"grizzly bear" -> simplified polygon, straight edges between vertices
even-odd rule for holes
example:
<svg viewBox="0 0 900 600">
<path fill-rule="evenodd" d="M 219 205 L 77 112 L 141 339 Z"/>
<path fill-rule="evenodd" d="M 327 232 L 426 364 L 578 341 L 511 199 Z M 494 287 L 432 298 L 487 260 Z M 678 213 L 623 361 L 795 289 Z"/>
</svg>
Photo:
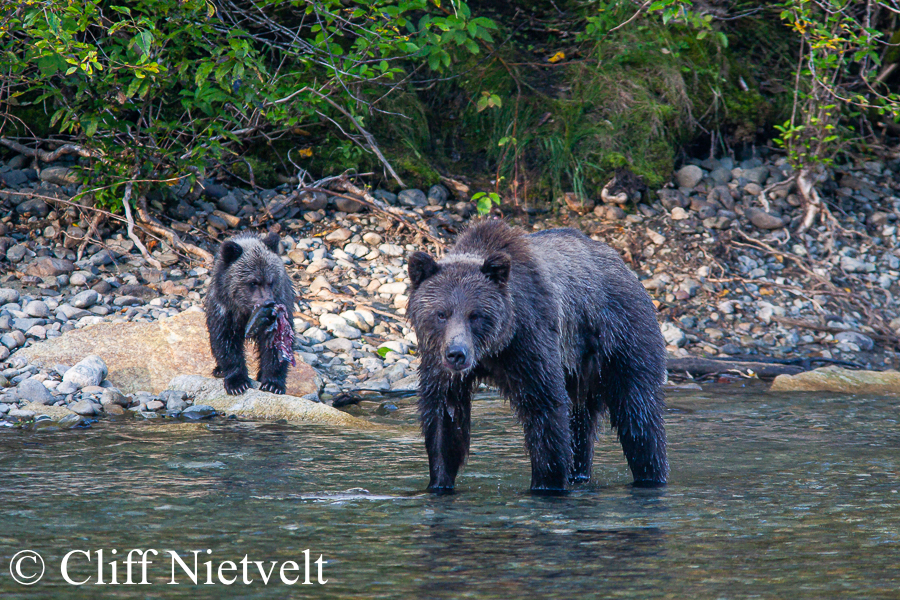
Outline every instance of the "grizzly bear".
<svg viewBox="0 0 900 600">
<path fill-rule="evenodd" d="M 288 366 L 294 363 L 292 344 L 294 331 L 291 315 L 295 299 L 295 293 L 292 283 L 278 254 L 279 237 L 273 233 L 262 239 L 253 233 L 242 233 L 222 243 L 216 255 L 210 288 L 205 303 L 206 319 L 212 353 L 217 365 L 213 372 L 215 377 L 223 377 L 226 392 L 231 395 L 240 395 L 251 386 L 244 353 L 244 341 L 249 337 L 257 346 L 259 365 L 257 377 L 261 384 L 261 390 L 278 394 L 285 394 Z"/>
<path fill-rule="evenodd" d="M 479 380 L 497 385 L 524 426 L 525 441 L 532 465 L 531 490 L 537 493 L 563 492 L 570 483 L 590 480 L 595 436 L 601 414 L 608 412 L 637 485 L 665 484 L 668 472 L 661 387 L 666 379 L 666 352 L 653 303 L 640 282 L 614 250 L 572 229 L 553 229 L 529 234 L 494 219 L 469 228 L 440 261 L 420 251 L 409 256 L 408 269 L 411 285 L 407 312 L 417 334 L 421 359 L 419 412 L 430 466 L 429 492 L 450 492 L 469 449 L 472 387 Z"/>
</svg>

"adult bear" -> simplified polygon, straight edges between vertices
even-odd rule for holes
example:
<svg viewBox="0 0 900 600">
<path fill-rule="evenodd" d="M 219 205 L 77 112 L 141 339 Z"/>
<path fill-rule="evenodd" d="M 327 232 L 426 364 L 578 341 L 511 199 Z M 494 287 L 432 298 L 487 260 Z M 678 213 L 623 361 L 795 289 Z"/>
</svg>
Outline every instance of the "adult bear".
<svg viewBox="0 0 900 600">
<path fill-rule="evenodd" d="M 461 235 L 452 249 L 438 262 L 424 252 L 412 253 L 407 264 L 412 287 L 407 311 L 418 337 L 421 358 L 419 411 L 430 465 L 429 492 L 452 492 L 456 476 L 469 450 L 472 385 L 479 379 L 498 385 L 524 426 L 525 440 L 532 464 L 532 492 L 560 492 L 571 482 L 590 480 L 594 439 L 600 415 L 608 411 L 637 485 L 665 484 L 668 472 L 661 386 L 666 378 L 666 351 L 653 304 L 642 285 L 613 249 L 572 229 L 552 229 L 529 235 L 496 219 L 474 226 Z"/>
</svg>

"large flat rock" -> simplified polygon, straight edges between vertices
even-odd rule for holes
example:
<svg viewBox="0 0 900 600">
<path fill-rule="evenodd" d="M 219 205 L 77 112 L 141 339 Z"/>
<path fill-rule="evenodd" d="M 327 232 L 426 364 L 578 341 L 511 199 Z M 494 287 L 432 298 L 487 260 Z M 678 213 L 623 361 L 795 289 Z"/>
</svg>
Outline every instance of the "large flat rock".
<svg viewBox="0 0 900 600">
<path fill-rule="evenodd" d="M 385 429 L 382 425 L 357 418 L 325 404 L 290 395 L 276 395 L 253 388 L 238 396 L 230 396 L 226 394 L 222 380 L 192 375 L 180 375 L 169 382 L 167 389 L 183 391 L 193 398 L 195 405 L 208 405 L 223 413 L 264 420 L 278 420 L 283 419 L 289 421 L 326 424 L 344 428 L 367 429 Z"/>
<path fill-rule="evenodd" d="M 73 366 L 86 356 L 93 354 L 102 357 L 109 370 L 107 379 L 125 394 L 143 390 L 158 393 L 166 389 L 170 380 L 177 375 L 193 375 L 210 376 L 215 365 L 210 349 L 204 313 L 199 311 L 186 311 L 175 316 L 150 323 L 101 323 L 75 330 L 20 350 L 16 354 L 25 358 L 31 363 L 50 368 L 58 364 Z M 315 371 L 297 356 L 297 366 L 290 368 L 287 383 L 287 393 L 296 396 L 319 393 L 320 381 Z M 256 373 L 255 347 L 248 343 L 247 351 L 249 372 L 252 378 Z"/>
<path fill-rule="evenodd" d="M 900 395 L 900 372 L 894 371 L 871 371 L 851 370 L 830 366 L 794 375 L 781 375 L 775 378 L 769 391 L 789 392 L 794 391 L 821 391 L 854 394 L 887 395 Z"/>
</svg>

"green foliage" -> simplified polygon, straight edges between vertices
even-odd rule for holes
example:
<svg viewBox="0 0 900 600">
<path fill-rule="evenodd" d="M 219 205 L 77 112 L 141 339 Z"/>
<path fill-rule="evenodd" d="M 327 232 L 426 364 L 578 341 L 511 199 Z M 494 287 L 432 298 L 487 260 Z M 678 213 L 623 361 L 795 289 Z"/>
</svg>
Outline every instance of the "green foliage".
<svg viewBox="0 0 900 600">
<path fill-rule="evenodd" d="M 135 0 L 119 3 L 108 0 L 27 0 L 0 12 L 0 55 L 8 69 L 0 100 L 13 109 L 0 115 L 0 133 L 24 135 L 32 124 L 17 120 L 16 114 L 35 107 L 48 114 L 50 134 L 80 141 L 104 154 L 104 167 L 92 173 L 92 184 L 103 184 L 129 177 L 159 181 L 188 170 L 201 177 L 209 165 L 241 154 L 251 143 L 295 137 L 297 129 L 313 129 L 343 163 L 360 164 L 369 148 L 355 135 L 368 119 L 367 101 L 382 96 L 389 86 L 406 73 L 403 61 L 425 61 L 440 73 L 462 56 L 480 52 L 478 42 L 490 42 L 494 23 L 483 17 L 473 17 L 466 3 L 455 0 L 449 12 L 431 0 L 377 0 L 357 3 L 338 0 L 257 0 L 253 5 L 212 3 L 208 0 Z M 98 171 L 105 180 L 96 181 Z"/>
<path fill-rule="evenodd" d="M 837 154 L 850 143 L 854 134 L 847 118 L 858 118 L 860 111 L 871 110 L 900 122 L 900 95 L 879 80 L 882 65 L 881 52 L 890 37 L 889 33 L 875 28 L 872 15 L 894 10 L 888 2 L 877 0 L 854 2 L 847 0 L 788 0 L 781 4 L 781 19 L 800 39 L 799 61 L 797 65 L 794 109 L 791 119 L 776 127 L 779 132 L 776 143 L 786 149 L 792 165 L 798 169 L 820 164 L 830 165 Z"/>
<path fill-rule="evenodd" d="M 492 192 L 488 193 L 482 192 L 478 192 L 473 195 L 471 199 L 476 205 L 477 210 L 480 215 L 485 215 L 489 214 L 494 204 L 495 205 L 501 205 L 501 199 L 498 193 Z"/>
</svg>

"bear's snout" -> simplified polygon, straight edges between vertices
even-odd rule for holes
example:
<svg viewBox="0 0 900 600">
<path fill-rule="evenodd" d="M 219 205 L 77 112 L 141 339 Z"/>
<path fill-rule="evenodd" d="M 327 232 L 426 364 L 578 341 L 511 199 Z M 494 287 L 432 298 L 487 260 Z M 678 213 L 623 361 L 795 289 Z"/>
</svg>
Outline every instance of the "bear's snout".
<svg viewBox="0 0 900 600">
<path fill-rule="evenodd" d="M 446 349 L 444 358 L 447 366 L 452 370 L 461 372 L 470 368 L 472 364 L 471 358 L 472 354 L 471 350 L 465 345 L 457 342 L 449 344 Z"/>
</svg>

